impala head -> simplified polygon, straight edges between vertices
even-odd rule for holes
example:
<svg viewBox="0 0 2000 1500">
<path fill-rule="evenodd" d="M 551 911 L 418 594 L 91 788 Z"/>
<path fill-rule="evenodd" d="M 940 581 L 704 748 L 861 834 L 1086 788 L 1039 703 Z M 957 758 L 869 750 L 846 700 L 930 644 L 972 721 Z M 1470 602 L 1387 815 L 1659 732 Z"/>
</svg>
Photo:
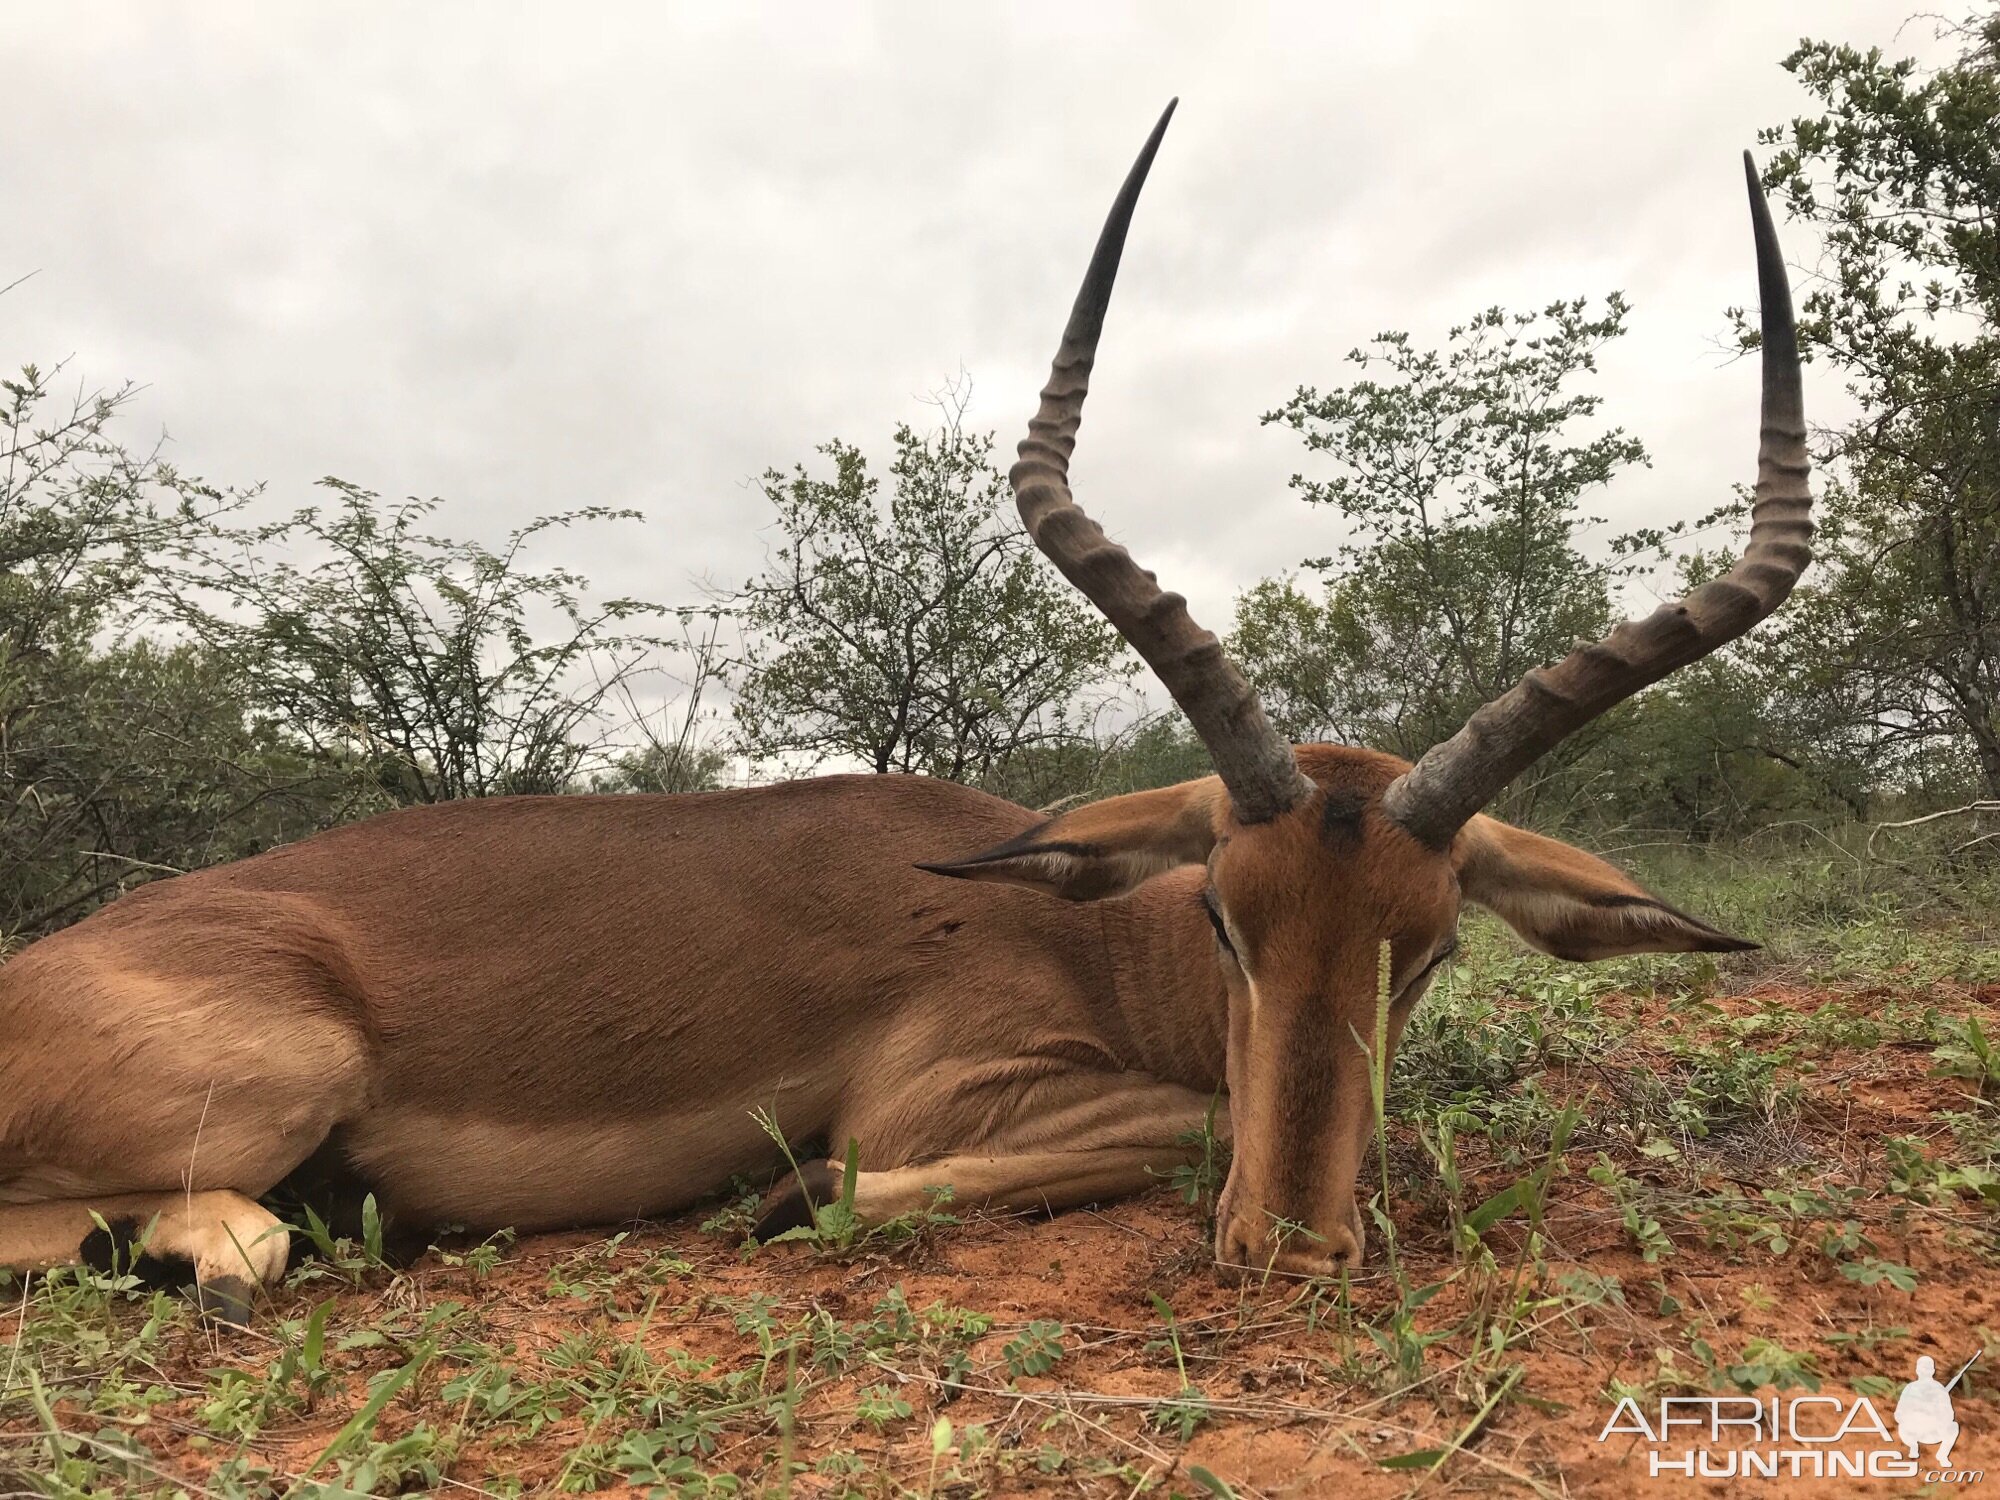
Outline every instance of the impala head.
<svg viewBox="0 0 2000 1500">
<path fill-rule="evenodd" d="M 1093 357 L 1134 204 L 1170 116 L 1170 104 L 1124 184 L 1101 236 L 1010 481 L 1034 541 L 1138 650 L 1193 724 L 1218 768 L 1215 778 L 1091 803 L 974 857 L 927 867 L 956 877 L 1014 882 L 1079 902 L 1115 896 L 1176 865 L 1206 866 L 1202 895 L 1229 999 L 1228 1085 L 1236 1157 L 1218 1214 L 1217 1258 L 1226 1265 L 1318 1273 L 1358 1259 L 1363 1239 L 1354 1186 L 1373 1124 L 1371 1087 L 1383 944 L 1389 949 L 1385 1062 L 1409 1013 L 1452 946 L 1462 900 L 1492 909 L 1534 947 L 1576 961 L 1642 952 L 1734 950 L 1754 946 L 1675 910 L 1593 855 L 1485 817 L 1479 810 L 1537 757 L 1609 707 L 1740 634 L 1783 601 L 1808 562 L 1811 527 L 1798 362 L 1789 290 L 1766 205 L 1747 155 L 1763 332 L 1762 424 L 1753 523 L 1745 554 L 1728 574 L 1527 676 L 1414 764 L 1338 745 L 1293 747 L 1274 734 L 1252 690 L 1212 635 L 1073 502 L 1066 475 Z"/>
</svg>

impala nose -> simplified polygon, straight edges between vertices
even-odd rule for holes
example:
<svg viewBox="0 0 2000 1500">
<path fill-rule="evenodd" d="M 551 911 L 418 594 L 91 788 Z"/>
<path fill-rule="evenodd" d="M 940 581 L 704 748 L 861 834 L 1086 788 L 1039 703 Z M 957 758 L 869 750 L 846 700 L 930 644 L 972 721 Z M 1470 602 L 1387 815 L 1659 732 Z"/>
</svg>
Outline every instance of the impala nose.
<svg viewBox="0 0 2000 1500">
<path fill-rule="evenodd" d="M 1218 1235 L 1216 1250 L 1218 1269 L 1225 1279 L 1252 1280 L 1271 1274 L 1292 1277 L 1332 1276 L 1360 1266 L 1363 1246 L 1358 1228 L 1339 1223 L 1322 1234 L 1291 1226 L 1275 1225 L 1261 1215 L 1255 1220 L 1240 1215 L 1231 1217 Z"/>
</svg>

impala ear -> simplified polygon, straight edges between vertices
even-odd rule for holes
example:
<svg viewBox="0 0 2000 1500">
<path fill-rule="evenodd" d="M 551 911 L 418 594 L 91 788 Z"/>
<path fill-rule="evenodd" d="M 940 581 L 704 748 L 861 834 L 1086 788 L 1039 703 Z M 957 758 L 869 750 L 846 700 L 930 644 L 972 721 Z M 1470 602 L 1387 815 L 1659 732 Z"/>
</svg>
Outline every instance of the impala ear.
<svg viewBox="0 0 2000 1500">
<path fill-rule="evenodd" d="M 1606 862 L 1569 845 L 1478 814 L 1458 834 L 1452 854 L 1464 897 L 1500 915 L 1530 946 L 1564 959 L 1583 961 L 1647 952 L 1729 952 L 1758 948 L 1758 944 L 1729 935 L 1667 905 Z"/>
<path fill-rule="evenodd" d="M 1114 797 L 1064 813 L 992 848 L 961 860 L 918 864 L 919 869 L 949 877 L 1024 885 L 1071 901 L 1088 901 L 1124 894 L 1152 876 L 1178 866 L 1204 863 L 1213 847 L 1226 796 L 1217 777 Z"/>
</svg>

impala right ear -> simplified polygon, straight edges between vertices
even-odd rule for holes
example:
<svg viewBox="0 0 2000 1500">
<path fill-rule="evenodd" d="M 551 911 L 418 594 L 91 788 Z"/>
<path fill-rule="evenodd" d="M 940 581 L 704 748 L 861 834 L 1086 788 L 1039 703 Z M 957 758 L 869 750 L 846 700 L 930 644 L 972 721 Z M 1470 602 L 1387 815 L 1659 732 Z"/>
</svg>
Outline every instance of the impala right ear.
<svg viewBox="0 0 2000 1500">
<path fill-rule="evenodd" d="M 984 852 L 954 861 L 918 864 L 919 869 L 948 877 L 1023 885 L 1072 901 L 1089 901 L 1124 894 L 1152 876 L 1178 866 L 1204 863 L 1215 843 L 1219 821 L 1226 808 L 1226 795 L 1218 778 L 1212 777 L 1176 786 L 1112 797 L 1065 813 Z"/>
</svg>

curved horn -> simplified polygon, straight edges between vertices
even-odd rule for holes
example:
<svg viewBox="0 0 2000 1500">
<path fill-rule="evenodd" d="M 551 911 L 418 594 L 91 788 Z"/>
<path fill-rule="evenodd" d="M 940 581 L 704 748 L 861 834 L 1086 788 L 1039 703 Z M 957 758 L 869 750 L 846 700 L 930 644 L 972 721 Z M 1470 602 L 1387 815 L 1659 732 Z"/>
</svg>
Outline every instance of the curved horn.
<svg viewBox="0 0 2000 1500">
<path fill-rule="evenodd" d="M 1533 669 L 1510 691 L 1477 710 L 1453 738 L 1432 748 L 1384 793 L 1383 811 L 1425 844 L 1443 850 L 1462 825 L 1524 769 L 1569 734 L 1624 699 L 1744 633 L 1784 602 L 1810 560 L 1811 502 L 1796 328 L 1786 272 L 1754 161 L 1745 154 L 1760 292 L 1762 363 L 1761 428 L 1751 532 L 1744 553 L 1730 571 L 1640 620 L 1621 623 L 1603 642 L 1580 646 L 1555 666 Z"/>
<path fill-rule="evenodd" d="M 1292 748 L 1271 727 L 1252 688 L 1224 653 L 1217 638 L 1190 619 L 1183 596 L 1166 591 L 1074 503 L 1066 478 L 1098 340 L 1134 207 L 1177 100 L 1170 102 L 1129 173 L 1109 213 L 1071 313 L 1036 413 L 1009 477 L 1024 524 L 1038 547 L 1135 647 L 1187 716 L 1212 758 L 1242 822 L 1263 822 L 1293 807 L 1313 790 L 1298 768 Z"/>
</svg>

